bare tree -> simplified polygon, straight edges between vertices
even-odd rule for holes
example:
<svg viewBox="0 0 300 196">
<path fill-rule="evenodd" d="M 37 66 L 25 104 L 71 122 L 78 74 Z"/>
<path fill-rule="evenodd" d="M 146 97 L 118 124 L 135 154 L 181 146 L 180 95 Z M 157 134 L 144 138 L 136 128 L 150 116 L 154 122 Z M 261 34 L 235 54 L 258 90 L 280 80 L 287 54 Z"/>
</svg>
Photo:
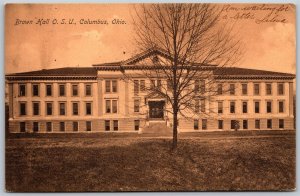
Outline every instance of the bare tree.
<svg viewBox="0 0 300 196">
<path fill-rule="evenodd" d="M 211 111 L 206 110 L 203 106 L 206 100 L 209 100 L 219 92 L 215 82 L 215 78 L 212 72 L 226 65 L 232 65 L 239 59 L 240 49 L 240 42 L 233 33 L 233 25 L 229 25 L 220 19 L 221 13 L 221 7 L 217 5 L 207 4 L 145 4 L 135 8 L 136 14 L 134 18 L 134 23 L 136 35 L 136 43 L 140 50 L 145 50 L 150 51 L 152 62 L 146 61 L 138 63 L 142 67 L 138 71 L 133 67 L 123 62 L 124 74 L 128 80 L 133 81 L 135 77 L 143 77 L 150 81 L 150 85 L 145 85 L 144 90 L 149 93 L 156 94 L 165 99 L 170 107 L 166 107 L 165 110 L 173 115 L 173 149 L 177 148 L 178 122 L 178 115 L 182 116 L 186 118 L 194 118 L 195 116 L 208 115 Z"/>
</svg>

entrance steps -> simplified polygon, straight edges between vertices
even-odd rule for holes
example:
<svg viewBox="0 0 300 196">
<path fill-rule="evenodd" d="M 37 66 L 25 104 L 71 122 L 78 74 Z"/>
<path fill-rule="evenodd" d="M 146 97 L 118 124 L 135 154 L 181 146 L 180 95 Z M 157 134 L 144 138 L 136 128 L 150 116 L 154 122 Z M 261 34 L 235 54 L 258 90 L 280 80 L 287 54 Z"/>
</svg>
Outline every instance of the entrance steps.
<svg viewBox="0 0 300 196">
<path fill-rule="evenodd" d="M 143 134 L 147 134 L 168 135 L 172 135 L 172 127 L 168 127 L 165 121 L 149 121 L 149 125 L 145 127 L 144 128 L 141 132 Z"/>
</svg>

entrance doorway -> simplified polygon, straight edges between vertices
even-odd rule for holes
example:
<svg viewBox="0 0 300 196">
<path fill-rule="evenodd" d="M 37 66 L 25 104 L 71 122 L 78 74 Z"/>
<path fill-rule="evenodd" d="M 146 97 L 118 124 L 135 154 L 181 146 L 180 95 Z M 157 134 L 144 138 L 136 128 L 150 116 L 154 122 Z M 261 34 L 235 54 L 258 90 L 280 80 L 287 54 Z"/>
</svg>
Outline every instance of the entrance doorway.
<svg viewBox="0 0 300 196">
<path fill-rule="evenodd" d="M 165 101 L 150 101 L 148 102 L 149 108 L 149 115 L 150 119 L 163 119 L 164 115 L 164 111 Z"/>
</svg>

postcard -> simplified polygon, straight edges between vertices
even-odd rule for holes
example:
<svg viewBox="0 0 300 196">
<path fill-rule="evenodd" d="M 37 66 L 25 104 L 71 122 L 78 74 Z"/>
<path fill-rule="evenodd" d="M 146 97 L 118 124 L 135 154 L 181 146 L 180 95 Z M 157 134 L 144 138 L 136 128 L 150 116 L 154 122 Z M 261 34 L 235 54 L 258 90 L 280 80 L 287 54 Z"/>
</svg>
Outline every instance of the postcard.
<svg viewBox="0 0 300 196">
<path fill-rule="evenodd" d="M 5 187 L 7 192 L 62 192 L 209 191 L 292 191 L 296 189 L 296 139 L 295 135 L 296 97 L 296 6 L 292 4 L 204 4 L 200 3 L 93 4 L 5 4 L 5 110 L 6 114 L 5 163 Z"/>
</svg>

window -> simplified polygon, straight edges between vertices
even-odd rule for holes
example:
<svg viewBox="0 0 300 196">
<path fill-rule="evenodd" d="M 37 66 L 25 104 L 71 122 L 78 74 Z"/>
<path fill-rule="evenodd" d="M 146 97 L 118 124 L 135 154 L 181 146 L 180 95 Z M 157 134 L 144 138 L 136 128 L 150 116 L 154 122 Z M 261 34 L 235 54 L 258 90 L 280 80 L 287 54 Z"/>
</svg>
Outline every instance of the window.
<svg viewBox="0 0 300 196">
<path fill-rule="evenodd" d="M 59 128 L 60 131 L 63 132 L 65 131 L 65 122 L 60 122 L 59 125 L 60 125 Z"/>
<path fill-rule="evenodd" d="M 242 103 L 242 109 L 243 113 L 247 113 L 248 112 L 247 109 L 248 109 L 247 102 L 245 101 L 243 102 Z"/>
<path fill-rule="evenodd" d="M 111 92 L 111 88 L 110 83 L 112 81 L 108 80 L 105 80 L 105 92 L 107 93 Z"/>
<path fill-rule="evenodd" d="M 71 124 L 73 124 L 73 131 L 76 132 L 79 130 L 79 123 L 76 121 L 75 121 Z"/>
<path fill-rule="evenodd" d="M 205 113 L 205 100 L 201 100 L 201 112 L 204 113 Z"/>
<path fill-rule="evenodd" d="M 134 130 L 137 131 L 139 130 L 140 125 L 140 121 L 138 120 L 134 120 Z"/>
<path fill-rule="evenodd" d="M 111 113 L 111 100 L 107 100 L 105 101 L 106 105 L 106 113 Z"/>
<path fill-rule="evenodd" d="M 278 109 L 279 113 L 283 113 L 284 111 L 284 102 L 282 101 L 280 101 L 278 102 L 279 106 L 278 104 Z"/>
<path fill-rule="evenodd" d="M 73 115 L 78 115 L 79 113 L 79 109 L 78 105 L 80 105 L 76 102 L 73 102 L 72 105 Z"/>
<path fill-rule="evenodd" d="M 46 131 L 48 132 L 52 132 L 52 122 L 46 122 Z"/>
<path fill-rule="evenodd" d="M 218 102 L 218 113 L 221 114 L 223 113 L 223 102 Z"/>
<path fill-rule="evenodd" d="M 230 113 L 235 113 L 235 102 L 230 102 Z"/>
<path fill-rule="evenodd" d="M 194 130 L 199 130 L 199 120 L 198 119 L 194 119 Z"/>
<path fill-rule="evenodd" d="M 260 102 L 256 101 L 255 102 L 255 113 L 259 113 L 260 111 Z"/>
<path fill-rule="evenodd" d="M 243 129 L 248 129 L 248 120 L 243 120 Z"/>
<path fill-rule="evenodd" d="M 236 124 L 236 120 L 231 120 L 231 129 L 235 129 Z"/>
<path fill-rule="evenodd" d="M 134 112 L 139 112 L 140 108 L 140 100 L 136 99 L 135 101 L 134 99 Z"/>
<path fill-rule="evenodd" d="M 91 131 L 92 127 L 92 125 L 91 121 L 86 121 L 86 131 Z"/>
<path fill-rule="evenodd" d="M 160 91 L 162 84 L 161 80 L 157 80 L 157 87 Z"/>
<path fill-rule="evenodd" d="M 143 92 L 146 90 L 145 87 L 145 80 L 140 80 L 140 91 Z"/>
<path fill-rule="evenodd" d="M 200 84 L 199 85 L 199 80 L 195 80 L 194 83 L 194 89 L 195 93 L 198 93 L 199 92 Z"/>
<path fill-rule="evenodd" d="M 206 130 L 207 128 L 207 119 L 202 119 L 202 130 Z"/>
<path fill-rule="evenodd" d="M 155 88 L 155 80 L 150 80 L 150 84 L 152 89 Z"/>
<path fill-rule="evenodd" d="M 115 93 L 117 92 L 117 80 L 105 80 L 105 92 L 108 93 L 112 92 Z"/>
<path fill-rule="evenodd" d="M 195 100 L 195 113 L 199 113 L 200 109 L 200 101 L 199 100 Z"/>
<path fill-rule="evenodd" d="M 223 129 L 223 120 L 218 120 L 218 129 Z"/>
<path fill-rule="evenodd" d="M 256 119 L 255 122 L 255 129 L 260 129 L 260 120 Z"/>
<path fill-rule="evenodd" d="M 46 96 L 52 96 L 52 85 L 50 84 L 46 84 Z"/>
<path fill-rule="evenodd" d="M 268 129 L 272 129 L 272 119 L 267 119 L 267 127 Z"/>
<path fill-rule="evenodd" d="M 173 89 L 172 81 L 171 80 L 167 80 L 167 90 L 170 91 Z"/>
<path fill-rule="evenodd" d="M 105 101 L 106 107 L 106 113 L 116 113 L 118 112 L 117 101 L 118 100 L 107 100 Z"/>
<path fill-rule="evenodd" d="M 258 83 L 255 83 L 254 86 L 254 95 L 259 95 L 260 93 L 260 87 Z"/>
<path fill-rule="evenodd" d="M 200 93 L 203 94 L 205 93 L 205 80 L 201 80 L 200 83 Z"/>
<path fill-rule="evenodd" d="M 284 83 L 278 83 L 278 95 L 284 95 Z"/>
<path fill-rule="evenodd" d="M 106 113 L 117 113 L 118 110 L 116 109 L 118 108 L 117 105 L 117 100 L 106 100 Z"/>
<path fill-rule="evenodd" d="M 92 94 L 92 85 L 90 84 L 86 84 L 85 87 L 85 96 L 91 96 Z"/>
<path fill-rule="evenodd" d="M 40 107 L 38 106 L 40 106 L 39 102 L 33 102 L 33 115 L 39 115 L 40 111 Z"/>
<path fill-rule="evenodd" d="M 59 87 L 59 96 L 65 96 L 65 85 L 64 84 L 60 84 Z"/>
<path fill-rule="evenodd" d="M 105 131 L 110 131 L 110 121 L 109 120 L 105 120 Z"/>
<path fill-rule="evenodd" d="M 266 95 L 271 95 L 272 93 L 272 84 L 270 83 L 266 83 Z"/>
<path fill-rule="evenodd" d="M 78 85 L 72 85 L 72 96 L 78 96 Z"/>
<path fill-rule="evenodd" d="M 284 119 L 279 119 L 279 128 L 283 129 L 284 127 Z"/>
<path fill-rule="evenodd" d="M 267 108 L 266 109 L 267 113 L 271 113 L 272 111 L 272 102 L 271 101 L 267 101 L 267 105 L 266 106 Z"/>
<path fill-rule="evenodd" d="M 38 132 L 39 130 L 39 122 L 33 122 L 33 132 Z"/>
<path fill-rule="evenodd" d="M 229 89 L 230 95 L 235 95 L 235 84 L 230 84 Z"/>
<path fill-rule="evenodd" d="M 26 123 L 24 122 L 20 122 L 20 132 L 26 132 Z"/>
<path fill-rule="evenodd" d="M 157 64 L 159 61 L 159 59 L 157 55 L 155 55 L 152 59 L 153 64 Z"/>
<path fill-rule="evenodd" d="M 86 115 L 91 115 L 92 113 L 92 103 L 88 102 L 84 105 L 86 105 Z"/>
<path fill-rule="evenodd" d="M 47 102 L 46 105 L 46 115 L 52 115 L 53 109 L 52 110 L 53 106 L 53 103 L 51 102 Z"/>
<path fill-rule="evenodd" d="M 117 80 L 112 80 L 112 92 L 116 93 L 117 91 Z"/>
<path fill-rule="evenodd" d="M 66 115 L 66 104 L 64 103 L 59 103 L 59 114 L 62 115 Z"/>
<path fill-rule="evenodd" d="M 240 128 L 239 123 L 239 121 L 237 120 L 231 120 L 231 129 L 238 130 Z"/>
<path fill-rule="evenodd" d="M 223 85 L 222 84 L 218 84 L 217 87 L 217 93 L 218 95 L 222 95 L 223 93 Z"/>
<path fill-rule="evenodd" d="M 112 113 L 117 113 L 117 100 L 112 100 Z"/>
<path fill-rule="evenodd" d="M 118 131 L 118 120 L 113 120 L 113 129 L 114 131 Z"/>
<path fill-rule="evenodd" d="M 19 96 L 26 96 L 26 85 L 24 84 L 20 84 L 19 87 Z"/>
<path fill-rule="evenodd" d="M 134 93 L 136 96 L 139 92 L 139 81 L 138 80 L 134 80 Z"/>
<path fill-rule="evenodd" d="M 32 90 L 33 96 L 39 96 L 39 85 L 37 84 L 33 84 L 32 86 Z"/>
<path fill-rule="evenodd" d="M 248 91 L 247 84 L 242 84 L 242 95 L 247 95 Z"/>
<path fill-rule="evenodd" d="M 20 114 L 21 116 L 26 115 L 26 103 L 20 103 Z"/>
</svg>

